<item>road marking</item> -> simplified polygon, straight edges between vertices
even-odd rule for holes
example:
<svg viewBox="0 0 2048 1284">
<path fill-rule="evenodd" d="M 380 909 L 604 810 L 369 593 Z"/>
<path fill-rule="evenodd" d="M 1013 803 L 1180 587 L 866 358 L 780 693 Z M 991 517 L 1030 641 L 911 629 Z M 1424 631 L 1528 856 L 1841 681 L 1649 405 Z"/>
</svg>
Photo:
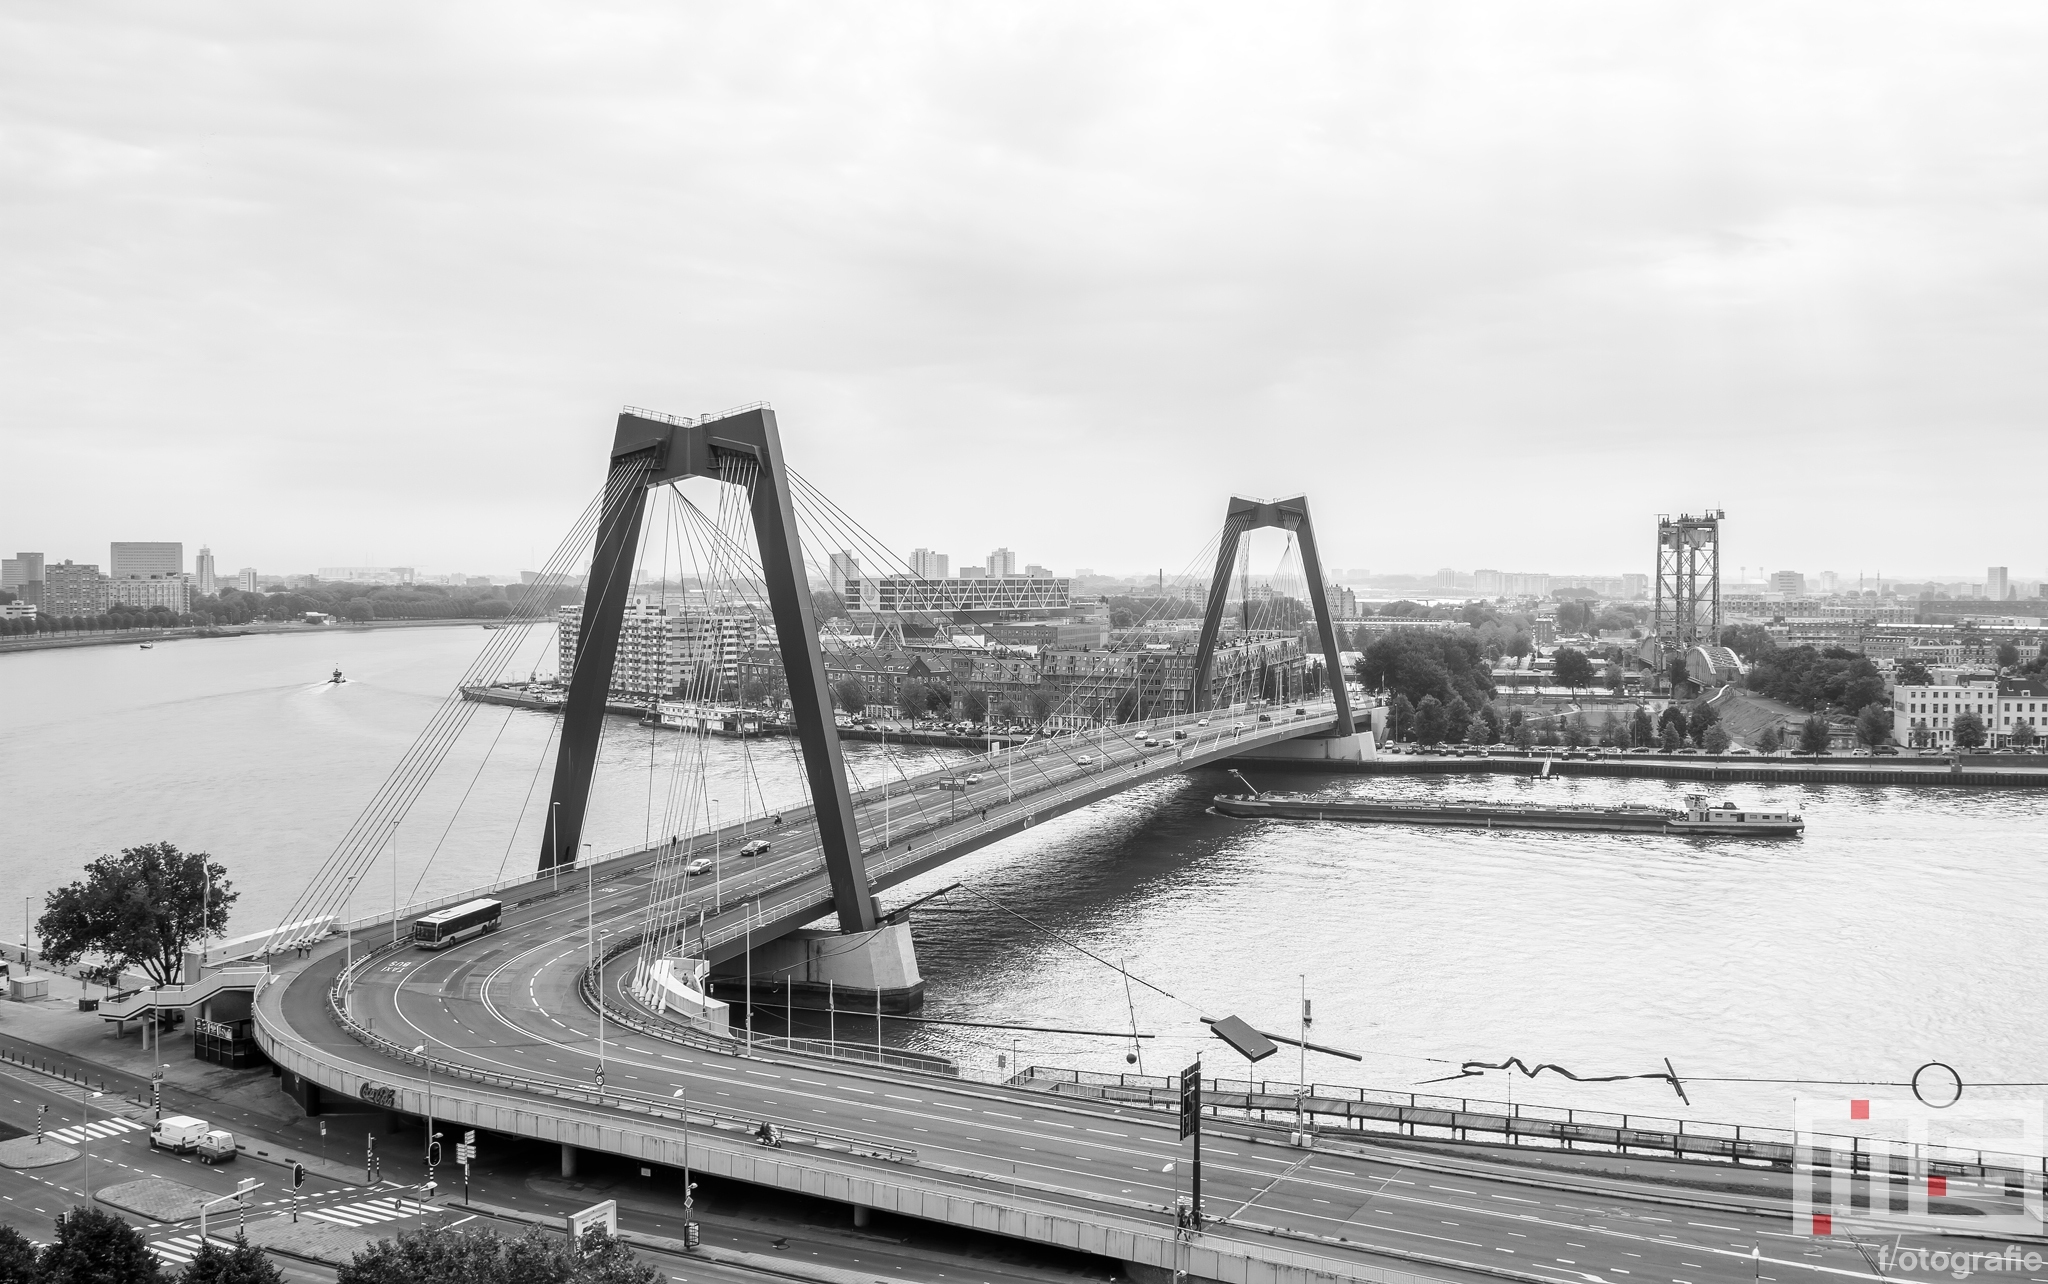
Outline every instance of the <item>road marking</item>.
<svg viewBox="0 0 2048 1284">
<path fill-rule="evenodd" d="M 1687 1222 L 1688 1226 L 1711 1229 L 1730 1232 L 1736 1232 L 1737 1228 L 1712 1224 Z"/>
<path fill-rule="evenodd" d="M 1085 1129 L 1092 1133 L 1117 1137 L 1122 1138 L 1127 1138 L 1128 1134 L 1123 1133 L 1091 1128 Z"/>
<path fill-rule="evenodd" d="M 1469 1195 L 1475 1195 L 1479 1192 L 1468 1190 L 1432 1184 L 1429 1189 L 1440 1190 Z"/>
</svg>

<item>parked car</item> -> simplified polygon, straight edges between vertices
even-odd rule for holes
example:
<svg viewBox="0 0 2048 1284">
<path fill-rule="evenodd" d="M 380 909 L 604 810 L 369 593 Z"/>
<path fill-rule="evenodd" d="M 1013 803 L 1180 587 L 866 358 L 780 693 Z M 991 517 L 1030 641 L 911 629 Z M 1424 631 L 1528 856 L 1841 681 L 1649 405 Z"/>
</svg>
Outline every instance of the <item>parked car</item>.
<svg viewBox="0 0 2048 1284">
<path fill-rule="evenodd" d="M 685 876 L 695 876 L 711 872 L 714 864 L 709 857 L 694 859 L 685 866 Z"/>
<path fill-rule="evenodd" d="M 195 1154 L 203 1163 L 210 1164 L 231 1161 L 237 1157 L 238 1149 L 234 1136 L 231 1132 L 220 1129 L 211 1129 L 196 1143 Z"/>
<path fill-rule="evenodd" d="M 1889 744 L 1876 746 L 1873 751 L 1874 755 L 1879 756 L 1897 756 L 1901 753 L 1898 746 Z"/>
<path fill-rule="evenodd" d="M 175 1115 L 159 1121 L 150 1129 L 149 1146 L 153 1149 L 164 1149 L 179 1153 L 191 1153 L 211 1129 L 206 1122 L 195 1117 Z"/>
<path fill-rule="evenodd" d="M 767 854 L 770 849 L 770 843 L 767 839 L 757 838 L 746 843 L 739 850 L 738 855 L 743 858 L 753 858 Z"/>
</svg>

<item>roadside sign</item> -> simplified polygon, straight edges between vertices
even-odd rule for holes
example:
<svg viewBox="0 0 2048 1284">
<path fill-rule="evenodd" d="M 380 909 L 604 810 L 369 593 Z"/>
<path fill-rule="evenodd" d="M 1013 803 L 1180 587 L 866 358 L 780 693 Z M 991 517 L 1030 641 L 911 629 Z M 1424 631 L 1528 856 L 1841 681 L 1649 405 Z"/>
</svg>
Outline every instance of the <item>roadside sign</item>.
<svg viewBox="0 0 2048 1284">
<path fill-rule="evenodd" d="M 572 1245 L 580 1252 L 587 1233 L 594 1228 L 603 1227 L 609 1235 L 617 1235 L 617 1205 L 615 1200 L 607 1200 L 565 1217 L 566 1229 Z"/>
<path fill-rule="evenodd" d="M 469 1147 L 473 1150 L 476 1143 L 476 1130 L 470 1129 L 465 1131 L 462 1144 Z"/>
</svg>

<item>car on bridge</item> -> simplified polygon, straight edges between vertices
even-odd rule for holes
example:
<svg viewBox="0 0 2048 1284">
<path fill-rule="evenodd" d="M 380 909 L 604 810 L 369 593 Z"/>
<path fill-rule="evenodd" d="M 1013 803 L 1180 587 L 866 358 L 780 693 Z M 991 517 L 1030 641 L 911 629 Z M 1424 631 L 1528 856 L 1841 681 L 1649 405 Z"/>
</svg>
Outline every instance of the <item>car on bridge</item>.
<svg viewBox="0 0 2048 1284">
<path fill-rule="evenodd" d="M 765 839 L 757 838 L 743 845 L 739 850 L 738 855 L 743 858 L 753 858 L 767 854 L 770 849 L 770 842 Z"/>
<path fill-rule="evenodd" d="M 1074 759 L 1077 766 L 1090 766 L 1094 764 L 1094 758 L 1090 755 L 1083 754 Z"/>
<path fill-rule="evenodd" d="M 696 876 L 710 872 L 714 866 L 711 858 L 701 857 L 688 863 L 685 868 L 685 876 Z"/>
<path fill-rule="evenodd" d="M 971 774 L 964 777 L 964 784 L 971 786 L 981 784 L 983 777 L 978 774 Z"/>
</svg>

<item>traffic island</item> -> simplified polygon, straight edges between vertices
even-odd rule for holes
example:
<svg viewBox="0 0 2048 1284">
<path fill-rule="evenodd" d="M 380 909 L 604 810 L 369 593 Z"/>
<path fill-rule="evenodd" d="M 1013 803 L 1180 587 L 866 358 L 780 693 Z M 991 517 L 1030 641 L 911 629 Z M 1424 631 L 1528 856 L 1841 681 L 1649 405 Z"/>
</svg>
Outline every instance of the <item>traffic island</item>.
<svg viewBox="0 0 2048 1284">
<path fill-rule="evenodd" d="M 51 1166 L 67 1162 L 78 1157 L 80 1152 L 68 1146 L 45 1139 L 39 1145 L 35 1137 L 24 1136 L 0 1142 L 0 1165 L 10 1169 L 27 1169 Z"/>
<path fill-rule="evenodd" d="M 198 1218 L 205 1202 L 219 1200 L 219 1195 L 167 1179 L 147 1178 L 105 1187 L 96 1192 L 96 1198 L 102 1202 L 154 1222 L 174 1223 Z"/>
<path fill-rule="evenodd" d="M 427 1222 L 401 1225 L 380 1224 L 381 1233 L 363 1228 L 349 1227 L 301 1214 L 295 1223 L 288 1213 L 267 1217 L 249 1223 L 245 1232 L 249 1243 L 270 1252 L 301 1260 L 336 1266 L 345 1265 L 359 1252 L 384 1238 L 393 1238 L 407 1230 L 426 1227 Z"/>
</svg>

